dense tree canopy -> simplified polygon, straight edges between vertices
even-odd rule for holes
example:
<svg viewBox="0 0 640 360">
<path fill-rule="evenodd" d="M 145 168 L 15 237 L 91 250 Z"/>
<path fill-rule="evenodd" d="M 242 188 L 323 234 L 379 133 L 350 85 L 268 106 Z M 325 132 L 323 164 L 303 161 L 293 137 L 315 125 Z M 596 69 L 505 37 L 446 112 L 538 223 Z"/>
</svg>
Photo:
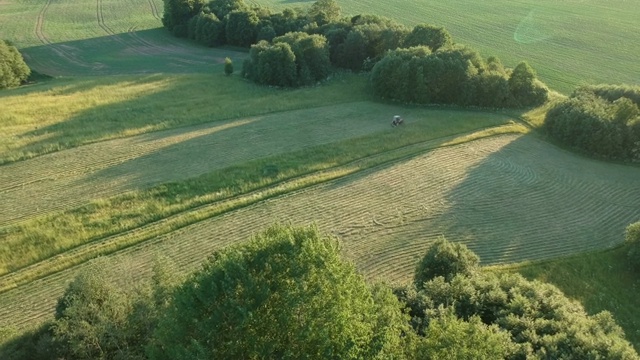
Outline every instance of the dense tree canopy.
<svg viewBox="0 0 640 360">
<path fill-rule="evenodd" d="M 12 88 L 17 86 L 24 82 L 29 76 L 31 72 L 17 48 L 2 40 L 0 40 L 0 89 Z"/>
<path fill-rule="evenodd" d="M 328 46 L 325 38 L 320 35 L 311 35 L 300 32 L 294 32 L 274 38 L 271 44 L 265 41 L 260 42 L 251 47 L 250 56 L 243 65 L 243 76 L 261 84 L 280 86 L 286 87 L 290 86 L 309 85 L 325 78 L 329 75 L 331 68 Z"/>
<path fill-rule="evenodd" d="M 543 127 L 550 136 L 569 146 L 600 157 L 640 162 L 640 111 L 636 99 L 640 98 L 640 88 L 624 86 L 586 86 L 577 89 L 569 98 L 560 102 L 547 113 Z"/>
<path fill-rule="evenodd" d="M 452 37 L 445 28 L 426 24 L 421 24 L 414 27 L 412 31 L 406 36 L 404 43 L 404 47 L 427 46 L 433 51 L 435 51 L 443 47 L 451 46 L 453 44 Z"/>
<path fill-rule="evenodd" d="M 212 256 L 202 269 L 181 286 L 157 332 L 157 340 L 150 354 L 152 359 L 246 359 L 269 358 L 288 359 L 309 358 L 354 359 L 388 358 L 403 351 L 401 333 L 407 330 L 399 304 L 387 288 L 370 288 L 352 265 L 341 260 L 339 243 L 333 239 L 322 237 L 315 228 L 298 228 L 275 226 L 257 236 L 249 243 L 227 249 Z"/>
<path fill-rule="evenodd" d="M 536 78 L 530 67 L 524 62 L 509 75 L 496 58 L 490 58 L 486 63 L 476 51 L 466 46 L 452 45 L 432 52 L 430 48 L 423 46 L 389 51 L 373 68 L 371 77 L 374 93 L 379 97 L 408 103 L 427 104 L 448 104 L 502 107 L 518 107 L 542 104 L 547 99 L 548 91 Z"/>
<path fill-rule="evenodd" d="M 164 4 L 164 11 L 162 19 L 162 23 L 170 32 L 179 37 L 188 37 L 188 24 L 191 19 L 192 18 L 201 12 L 205 4 L 205 0 L 163 0 Z"/>
<path fill-rule="evenodd" d="M 479 267 L 479 259 L 477 255 L 470 250 L 465 245 L 458 243 L 452 243 L 442 238 L 433 243 L 417 267 L 414 277 L 414 283 L 417 288 L 421 288 L 423 283 L 439 276 L 444 277 L 447 281 L 459 274 L 466 275 L 472 275 Z"/>
<path fill-rule="evenodd" d="M 500 359 L 640 359 L 633 348 L 624 338 L 624 333 L 607 311 L 589 317 L 580 304 L 569 299 L 554 286 L 536 281 L 529 281 L 516 274 L 488 272 L 459 272 L 452 275 L 449 270 L 441 271 L 449 277 L 437 276 L 423 282 L 419 272 L 423 269 L 440 268 L 442 260 L 433 254 L 447 253 L 451 264 L 456 264 L 468 256 L 466 248 L 463 256 L 456 256 L 452 247 L 440 241 L 439 252 L 431 248 L 420 265 L 416 274 L 416 285 L 396 289 L 395 293 L 408 308 L 412 326 L 419 336 L 429 338 L 437 328 L 442 326 L 442 313 L 449 311 L 456 316 L 445 318 L 458 329 L 452 331 L 451 336 L 466 332 L 471 342 L 475 335 L 479 343 L 493 343 L 490 348 L 501 353 Z M 490 328 L 462 329 L 480 323 Z M 467 324 L 456 323 L 455 318 L 469 322 Z M 434 343 L 441 344 L 447 340 L 441 340 Z M 498 358 L 492 357 L 474 357 L 479 358 Z M 447 269 L 455 269 L 454 265 Z"/>
</svg>

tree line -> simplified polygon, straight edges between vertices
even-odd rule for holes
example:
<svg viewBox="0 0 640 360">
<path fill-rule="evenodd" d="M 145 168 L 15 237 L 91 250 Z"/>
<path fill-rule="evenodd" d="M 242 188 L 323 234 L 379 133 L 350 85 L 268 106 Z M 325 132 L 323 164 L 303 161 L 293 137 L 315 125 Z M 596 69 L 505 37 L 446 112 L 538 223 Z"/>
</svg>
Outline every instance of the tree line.
<svg viewBox="0 0 640 360">
<path fill-rule="evenodd" d="M 368 283 L 352 264 L 342 258 L 340 242 L 319 232 L 316 227 L 296 227 L 274 225 L 247 242 L 214 253 L 199 270 L 184 278 L 176 275 L 176 271 L 167 258 L 158 258 L 151 280 L 138 283 L 126 277 L 117 281 L 103 272 L 114 266 L 102 260 L 78 275 L 60 299 L 52 322 L 5 343 L 0 352 L 1 359 L 273 359 L 551 359 L 640 359 L 608 311 L 590 316 L 579 303 L 568 299 L 554 286 L 536 281 L 529 281 L 518 275 L 481 271 L 477 256 L 464 246 L 441 239 L 433 244 L 418 265 L 412 284 L 393 288 L 386 284 Z"/>
<path fill-rule="evenodd" d="M 607 159 L 640 162 L 640 87 L 623 85 L 588 85 L 577 88 L 570 97 L 558 103 L 547 112 L 543 127 L 547 134 L 562 143 L 591 155 Z"/>
<path fill-rule="evenodd" d="M 288 87 L 310 85 L 326 78 L 334 68 L 370 72 L 373 91 L 378 97 L 406 103 L 429 104 L 451 104 L 499 108 L 536 106 L 547 100 L 548 88 L 537 79 L 535 72 L 525 61 L 512 70 L 505 68 L 497 57 L 491 57 L 485 61 L 476 50 L 455 43 L 446 29 L 428 24 L 422 24 L 409 28 L 390 19 L 375 15 L 362 14 L 345 18 L 335 0 L 320 0 L 313 3 L 308 10 L 288 9 L 276 14 L 267 8 L 247 5 L 243 0 L 213 0 L 208 3 L 201 1 L 165 0 L 165 12 L 162 23 L 177 36 L 185 36 L 210 46 L 228 45 L 250 47 L 250 57 L 243 64 L 243 76 L 260 84 Z"/>
</svg>

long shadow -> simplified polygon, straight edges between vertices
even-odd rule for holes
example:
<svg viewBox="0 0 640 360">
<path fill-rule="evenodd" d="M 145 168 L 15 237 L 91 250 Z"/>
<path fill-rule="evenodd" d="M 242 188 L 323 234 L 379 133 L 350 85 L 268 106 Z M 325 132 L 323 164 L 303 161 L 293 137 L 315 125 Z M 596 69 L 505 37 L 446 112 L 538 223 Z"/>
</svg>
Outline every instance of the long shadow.
<svg viewBox="0 0 640 360">
<path fill-rule="evenodd" d="M 467 156 L 472 156 L 474 151 L 486 153 L 485 157 L 465 173 L 463 178 L 446 195 L 445 199 L 448 209 L 429 225 L 437 228 L 450 240 L 464 243 L 479 255 L 483 264 L 509 263 L 558 257 L 576 253 L 612 247 L 622 242 L 625 227 L 640 217 L 640 168 L 592 160 L 558 148 L 531 135 L 516 138 L 504 137 L 492 146 L 480 146 L 476 149 L 470 149 Z"/>
<path fill-rule="evenodd" d="M 163 28 L 144 30 L 130 30 L 129 32 L 82 40 L 54 43 L 21 49 L 29 66 L 41 73 L 54 76 L 96 76 L 130 74 L 165 73 L 192 73 L 211 72 L 213 66 L 222 66 L 226 56 L 240 63 L 248 54 L 227 49 L 209 48 L 188 40 L 176 38 Z"/>
</svg>

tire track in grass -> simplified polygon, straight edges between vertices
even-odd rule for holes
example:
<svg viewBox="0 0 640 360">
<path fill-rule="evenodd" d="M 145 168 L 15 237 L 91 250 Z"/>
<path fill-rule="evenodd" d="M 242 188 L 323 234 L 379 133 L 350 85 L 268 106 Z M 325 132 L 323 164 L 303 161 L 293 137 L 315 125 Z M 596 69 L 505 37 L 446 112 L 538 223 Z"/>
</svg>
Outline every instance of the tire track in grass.
<svg viewBox="0 0 640 360">
<path fill-rule="evenodd" d="M 34 28 L 34 32 L 36 36 L 42 43 L 53 51 L 57 55 L 61 58 L 70 63 L 74 65 L 86 68 L 91 68 L 91 65 L 83 61 L 76 56 L 64 50 L 64 48 L 53 43 L 49 39 L 46 35 L 44 28 L 46 14 L 51 4 L 52 0 L 47 0 L 38 14 L 36 19 L 36 23 Z M 35 61 L 41 62 L 40 58 Z M 50 65 L 44 65 L 49 67 Z"/>
<path fill-rule="evenodd" d="M 155 0 L 147 0 L 150 6 L 153 17 L 158 20 L 162 20 L 160 13 L 154 1 Z"/>
</svg>

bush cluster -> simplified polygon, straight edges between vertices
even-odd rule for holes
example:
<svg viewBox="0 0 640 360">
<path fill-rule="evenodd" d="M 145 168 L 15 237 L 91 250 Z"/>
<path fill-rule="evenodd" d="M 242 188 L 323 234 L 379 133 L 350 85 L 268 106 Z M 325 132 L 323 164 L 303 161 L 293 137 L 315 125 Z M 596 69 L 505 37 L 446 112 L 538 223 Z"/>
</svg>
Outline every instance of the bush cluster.
<svg viewBox="0 0 640 360">
<path fill-rule="evenodd" d="M 499 108 L 506 107 L 522 107 L 539 105 L 547 100 L 548 90 L 536 77 L 534 70 L 525 62 L 520 63 L 514 70 L 508 72 L 497 58 L 492 57 L 485 62 L 478 52 L 466 46 L 452 45 L 440 48 L 434 52 L 430 47 L 422 46 L 389 51 L 374 67 L 371 76 L 374 93 L 379 97 L 407 103 L 426 104 L 450 104 Z"/>
<path fill-rule="evenodd" d="M 457 266 L 450 266 L 439 276 L 429 268 L 440 268 L 441 259 L 450 259 L 450 264 L 459 264 L 462 269 L 472 268 L 477 261 L 469 250 L 461 246 L 454 246 L 441 241 L 431 248 L 416 271 L 416 284 L 399 288 L 394 292 L 408 308 L 412 326 L 420 336 L 429 336 L 435 322 L 440 322 L 443 309 L 466 321 L 478 321 L 488 327 L 496 327 L 499 332 L 505 332 L 509 335 L 496 343 L 504 352 L 503 359 L 637 359 L 638 355 L 633 348 L 624 338 L 624 334 L 609 312 L 604 311 L 592 316 L 588 316 L 581 304 L 569 299 L 557 288 L 549 284 L 528 280 L 517 274 L 487 272 L 453 271 Z"/>
<path fill-rule="evenodd" d="M 629 246 L 628 259 L 630 267 L 636 271 L 640 272 L 640 222 L 636 222 L 636 223 L 629 225 L 626 230 L 625 239 L 626 244 Z"/>
<path fill-rule="evenodd" d="M 568 99 L 559 103 L 547 113 L 543 127 L 547 134 L 564 144 L 581 150 L 588 154 L 603 158 L 640 162 L 640 87 L 605 85 L 579 87 Z"/>
<path fill-rule="evenodd" d="M 285 35 L 274 38 L 271 43 L 263 40 L 252 46 L 250 52 L 250 57 L 244 62 L 242 72 L 243 76 L 260 84 L 280 86 L 299 86 L 312 84 L 327 77 L 331 70 L 328 47 L 325 37 L 318 35 L 311 35 L 301 32 L 290 32 Z"/>
<path fill-rule="evenodd" d="M 0 40 L 0 89 L 12 88 L 17 86 L 24 82 L 29 76 L 31 72 L 29 68 L 24 61 L 22 56 L 17 49 L 9 43 L 3 40 Z"/>
</svg>

